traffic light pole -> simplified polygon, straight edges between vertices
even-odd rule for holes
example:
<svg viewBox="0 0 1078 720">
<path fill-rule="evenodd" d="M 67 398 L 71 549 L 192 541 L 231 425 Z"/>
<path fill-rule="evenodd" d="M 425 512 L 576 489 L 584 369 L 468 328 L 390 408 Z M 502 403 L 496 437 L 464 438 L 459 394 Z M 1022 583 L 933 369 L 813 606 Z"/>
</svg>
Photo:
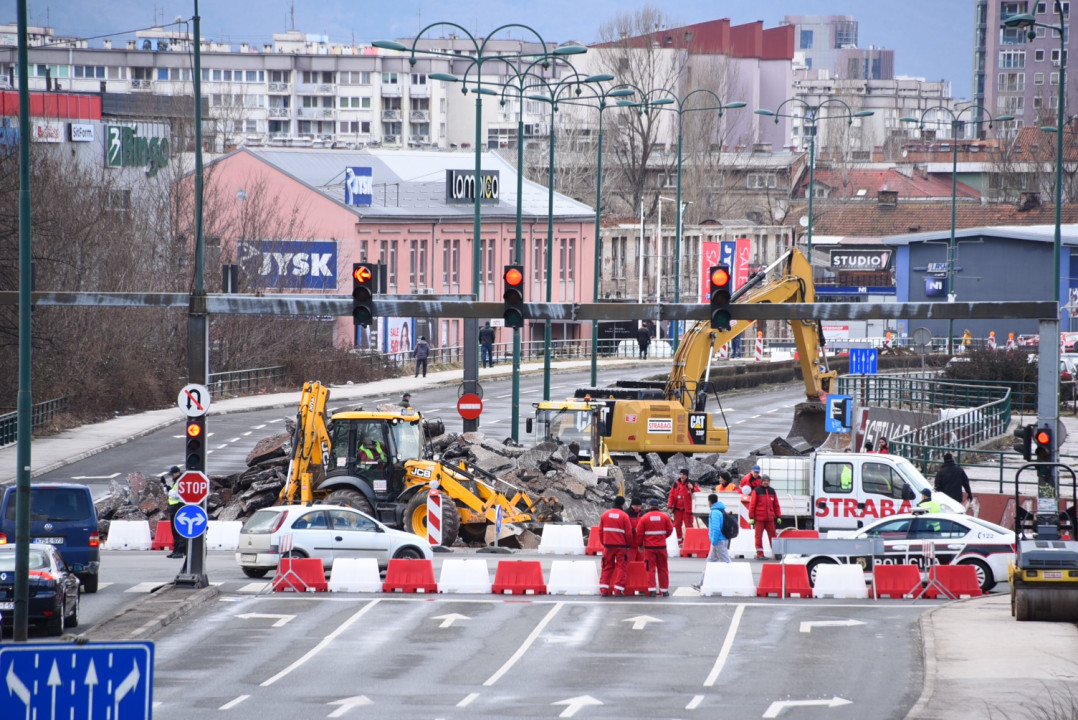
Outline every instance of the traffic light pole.
<svg viewBox="0 0 1078 720">
<path fill-rule="evenodd" d="M 1058 462 L 1058 449 L 1060 434 L 1058 411 L 1059 397 L 1060 323 L 1057 317 L 1050 319 L 1041 319 L 1039 325 L 1038 399 L 1038 423 L 1034 433 L 1034 444 L 1038 461 L 1054 463 Z M 1059 504 L 1058 469 L 1053 465 L 1037 473 L 1037 493 L 1034 510 L 1038 528 L 1057 527 Z M 1037 436 L 1042 428 L 1048 430 L 1049 442 L 1047 448 L 1037 449 Z"/>
</svg>

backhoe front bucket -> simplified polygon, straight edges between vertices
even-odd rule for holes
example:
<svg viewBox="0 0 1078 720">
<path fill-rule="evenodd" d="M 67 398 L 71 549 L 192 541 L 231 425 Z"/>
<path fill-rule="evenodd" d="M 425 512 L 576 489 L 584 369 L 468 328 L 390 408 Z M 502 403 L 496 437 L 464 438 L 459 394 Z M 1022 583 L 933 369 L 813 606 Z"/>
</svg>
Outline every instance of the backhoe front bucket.
<svg viewBox="0 0 1078 720">
<path fill-rule="evenodd" d="M 787 437 L 798 437 L 802 438 L 815 448 L 820 447 L 829 436 L 825 429 L 826 408 L 823 403 L 806 401 L 795 405 L 793 423 Z"/>
</svg>

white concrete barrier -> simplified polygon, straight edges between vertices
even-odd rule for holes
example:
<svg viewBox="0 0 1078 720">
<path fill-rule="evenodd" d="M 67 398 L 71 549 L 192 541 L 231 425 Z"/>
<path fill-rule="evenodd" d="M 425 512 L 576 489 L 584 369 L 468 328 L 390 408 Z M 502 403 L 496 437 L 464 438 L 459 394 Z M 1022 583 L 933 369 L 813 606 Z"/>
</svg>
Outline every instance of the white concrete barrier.
<svg viewBox="0 0 1078 720">
<path fill-rule="evenodd" d="M 740 562 L 734 563 L 710 562 L 705 564 L 704 578 L 700 588 L 700 594 L 704 596 L 719 595 L 725 597 L 739 596 L 756 597 L 756 586 L 753 579 L 750 563 Z"/>
<path fill-rule="evenodd" d="M 152 539 L 148 521 L 144 520 L 132 521 L 114 520 L 109 523 L 108 535 L 103 550 L 150 550 L 152 546 Z"/>
<path fill-rule="evenodd" d="M 439 578 L 437 583 L 438 593 L 459 593 L 490 594 L 492 585 L 489 569 L 485 559 L 448 558 L 443 561 Z"/>
<path fill-rule="evenodd" d="M 668 557 L 680 557 L 680 548 L 676 533 L 673 533 L 666 537 L 666 544 Z"/>
<path fill-rule="evenodd" d="M 856 564 L 824 564 L 816 565 L 813 592 L 813 597 L 820 598 L 830 596 L 837 598 L 867 599 L 868 593 L 864 572 L 861 566 Z"/>
<path fill-rule="evenodd" d="M 593 560 L 554 560 L 551 565 L 547 587 L 548 594 L 585 595 L 597 595 L 599 591 L 599 581 L 598 564 Z"/>
<path fill-rule="evenodd" d="M 585 547 L 582 528 L 579 524 L 552 524 L 548 523 L 543 525 L 542 537 L 538 549 L 538 553 L 543 554 L 578 555 L 584 555 Z"/>
<path fill-rule="evenodd" d="M 227 550 L 234 551 L 238 549 L 240 531 L 243 525 L 242 521 L 216 521 L 212 520 L 207 523 L 206 538 L 206 550 Z"/>
<path fill-rule="evenodd" d="M 381 592 L 383 587 L 377 562 L 375 558 L 342 558 L 334 561 L 328 586 L 329 592 Z"/>
</svg>

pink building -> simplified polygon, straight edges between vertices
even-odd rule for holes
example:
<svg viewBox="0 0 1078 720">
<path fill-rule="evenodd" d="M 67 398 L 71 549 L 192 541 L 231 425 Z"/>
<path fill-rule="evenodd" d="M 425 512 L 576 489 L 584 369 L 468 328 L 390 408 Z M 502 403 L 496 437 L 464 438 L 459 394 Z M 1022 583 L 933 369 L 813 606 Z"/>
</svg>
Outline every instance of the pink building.
<svg viewBox="0 0 1078 720">
<path fill-rule="evenodd" d="M 282 149 L 240 149 L 207 164 L 207 236 L 220 238 L 222 261 L 241 264 L 240 290 L 351 295 L 351 263 L 363 261 L 386 264 L 386 294 L 425 295 L 473 294 L 474 154 L 426 151 Z M 548 214 L 547 188 L 525 181 L 523 185 L 523 262 L 528 279 L 526 302 L 546 301 L 546 282 L 552 282 L 552 302 L 593 302 L 594 209 L 564 196 L 554 194 L 554 239 L 551 268 L 545 267 Z M 501 302 L 503 267 L 515 261 L 516 171 L 496 154 L 485 153 L 482 158 L 482 224 L 479 301 Z M 462 344 L 464 322 L 458 318 L 381 318 L 372 339 L 358 335 L 350 317 L 337 318 L 335 338 L 339 345 L 366 345 L 369 341 L 385 352 L 409 351 L 413 338 L 424 334 L 436 348 Z M 552 329 L 555 340 L 590 336 L 590 323 L 557 322 Z M 524 340 L 542 340 L 542 323 L 525 323 Z M 499 343 L 510 339 L 510 331 L 499 329 Z"/>
</svg>

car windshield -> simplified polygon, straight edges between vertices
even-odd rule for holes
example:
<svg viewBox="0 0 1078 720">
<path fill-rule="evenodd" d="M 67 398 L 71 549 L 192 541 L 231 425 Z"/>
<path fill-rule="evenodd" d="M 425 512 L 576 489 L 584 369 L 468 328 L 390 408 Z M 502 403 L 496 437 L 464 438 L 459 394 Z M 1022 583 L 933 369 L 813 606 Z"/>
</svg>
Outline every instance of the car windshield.
<svg viewBox="0 0 1078 720">
<path fill-rule="evenodd" d="M 29 555 L 29 563 L 28 568 L 32 570 L 48 568 L 49 564 L 48 558 L 45 552 L 31 548 Z M 12 572 L 15 570 L 16 554 L 13 547 L 10 551 L 0 553 L 0 572 Z"/>
<path fill-rule="evenodd" d="M 247 520 L 241 531 L 243 533 L 269 533 L 276 526 L 281 517 L 283 510 L 263 509 L 258 511 Z"/>
<path fill-rule="evenodd" d="M 998 533 L 1005 535 L 1013 535 L 1013 531 L 1006 528 L 978 517 L 971 516 L 967 516 L 962 519 L 973 524 L 978 525 Z"/>
<path fill-rule="evenodd" d="M 561 444 L 577 443 L 580 449 L 578 455 L 584 458 L 591 458 L 591 426 L 592 410 L 588 408 L 578 409 L 566 408 L 560 409 L 551 408 L 537 410 L 536 417 L 536 441 L 551 441 Z"/>
<path fill-rule="evenodd" d="M 903 457 L 895 455 L 891 455 L 890 457 L 896 466 L 908 485 L 914 492 L 914 497 L 920 496 L 922 490 L 927 489 L 931 490 L 932 486 L 912 463 L 907 459 Z"/>
<path fill-rule="evenodd" d="M 81 489 L 69 488 L 31 488 L 31 521 L 39 522 L 44 520 L 61 521 L 78 521 L 91 519 L 92 510 L 88 493 Z M 5 515 L 9 521 L 16 521 L 16 504 L 13 498 L 9 503 Z"/>
<path fill-rule="evenodd" d="M 403 460 L 424 459 L 422 451 L 423 447 L 420 423 L 416 422 L 399 422 L 391 425 L 398 457 Z"/>
</svg>

